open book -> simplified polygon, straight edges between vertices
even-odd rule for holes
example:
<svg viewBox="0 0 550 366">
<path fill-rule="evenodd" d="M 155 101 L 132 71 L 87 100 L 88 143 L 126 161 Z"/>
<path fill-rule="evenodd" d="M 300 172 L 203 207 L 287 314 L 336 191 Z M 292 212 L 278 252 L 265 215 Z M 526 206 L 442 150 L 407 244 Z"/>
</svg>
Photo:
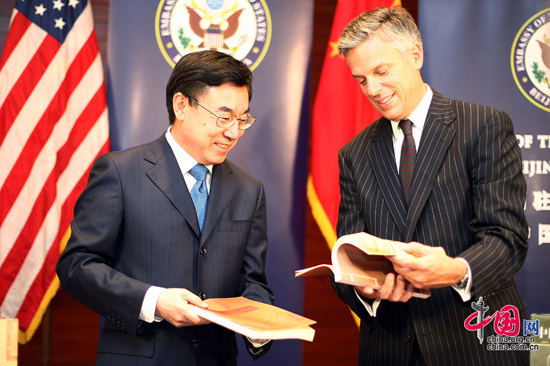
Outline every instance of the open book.
<svg viewBox="0 0 550 366">
<path fill-rule="evenodd" d="M 364 232 L 347 235 L 340 237 L 336 242 L 331 252 L 331 257 L 332 265 L 324 264 L 295 271 L 295 276 L 300 277 L 333 273 L 335 281 L 338 283 L 360 286 L 370 286 L 377 289 L 383 284 L 386 274 L 394 271 L 392 263 L 384 256 L 389 256 L 397 254 L 396 250 L 400 250 L 398 242 L 382 239 Z M 432 294 L 429 289 L 415 289 L 413 297 L 426 298 Z"/>
<path fill-rule="evenodd" d="M 275 306 L 255 301 L 242 297 L 235 297 L 231 298 L 212 298 L 204 301 L 209 305 L 207 309 L 191 306 L 196 314 L 226 328 L 253 339 L 300 339 L 308 341 L 313 341 L 315 330 L 308 325 L 316 323 L 315 321 L 293 313 Z"/>
</svg>

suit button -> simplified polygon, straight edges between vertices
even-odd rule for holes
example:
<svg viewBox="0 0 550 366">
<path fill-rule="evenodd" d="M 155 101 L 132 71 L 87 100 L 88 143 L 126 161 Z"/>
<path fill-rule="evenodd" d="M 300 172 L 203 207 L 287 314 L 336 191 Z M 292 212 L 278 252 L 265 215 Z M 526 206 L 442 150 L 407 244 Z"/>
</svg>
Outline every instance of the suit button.
<svg viewBox="0 0 550 366">
<path fill-rule="evenodd" d="M 201 292 L 200 291 L 199 296 L 202 300 L 205 300 L 207 297 L 205 293 Z"/>
<path fill-rule="evenodd" d="M 119 328 L 121 324 L 120 321 L 116 321 L 117 328 L 118 326 Z"/>
<path fill-rule="evenodd" d="M 200 253 L 202 255 L 206 255 L 207 251 L 207 249 L 205 248 L 201 248 Z"/>
<path fill-rule="evenodd" d="M 193 347 L 198 348 L 199 346 L 199 341 L 196 339 L 195 339 L 192 341 Z"/>
<path fill-rule="evenodd" d="M 411 334 L 407 334 L 404 338 L 404 341 L 408 343 L 409 343 L 413 340 L 413 336 Z"/>
</svg>

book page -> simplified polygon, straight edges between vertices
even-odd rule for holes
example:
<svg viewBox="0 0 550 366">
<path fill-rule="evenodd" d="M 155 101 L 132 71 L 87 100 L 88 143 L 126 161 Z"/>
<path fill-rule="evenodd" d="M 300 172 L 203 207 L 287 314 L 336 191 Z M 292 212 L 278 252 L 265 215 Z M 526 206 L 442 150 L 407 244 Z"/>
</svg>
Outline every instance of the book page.
<svg viewBox="0 0 550 366">
<path fill-rule="evenodd" d="M 337 241 L 336 241 L 333 252 L 338 250 L 337 247 L 345 244 L 352 245 L 360 249 L 364 252 L 369 254 L 386 256 L 387 255 L 396 255 L 396 249 L 394 248 L 399 246 L 399 242 L 390 240 L 382 239 L 364 232 L 341 236 Z M 334 257 L 333 259 L 333 265 L 334 263 Z"/>
<path fill-rule="evenodd" d="M 331 257 L 332 265 L 324 264 L 295 271 L 295 277 L 318 275 L 334 273 L 334 280 L 338 283 L 359 286 L 371 286 L 376 289 L 380 288 L 384 282 L 385 278 L 388 273 L 394 273 L 393 265 L 386 256 L 396 255 L 398 251 L 401 251 L 400 242 L 378 238 L 365 232 L 361 232 L 342 236 L 336 242 L 331 253 Z M 415 289 L 414 297 L 425 298 L 429 297 L 431 293 L 429 289 Z"/>
<path fill-rule="evenodd" d="M 334 273 L 334 270 L 332 265 L 324 264 L 320 264 L 322 265 L 319 265 L 295 271 L 295 277 L 301 277 L 317 275 Z"/>
<path fill-rule="evenodd" d="M 342 236 L 336 242 L 332 252 L 331 257 L 334 268 L 336 282 L 361 286 L 371 286 L 378 289 L 383 283 L 387 274 L 393 272 L 393 264 L 384 256 L 397 254 L 394 246 L 398 245 L 398 242 L 382 239 L 366 233 L 362 232 Z"/>
<path fill-rule="evenodd" d="M 275 306 L 255 301 L 242 297 L 235 297 L 233 298 L 215 298 L 204 300 L 208 305 L 208 309 L 194 307 L 194 311 L 199 315 L 211 321 L 234 331 L 252 338 L 261 339 L 289 339 L 294 338 L 312 341 L 315 330 L 308 326 L 317 322 Z"/>
<path fill-rule="evenodd" d="M 395 273 L 392 262 L 384 256 L 397 254 L 397 250 L 402 250 L 399 246 L 399 242 L 390 240 L 382 239 L 366 233 L 356 233 L 354 234 L 346 235 L 339 238 L 334 247 L 332 253 L 332 258 L 335 275 L 335 281 L 341 283 L 359 286 L 371 286 L 376 289 L 383 285 L 387 273 Z M 426 298 L 431 296 L 431 291 L 428 289 L 415 289 L 413 297 Z"/>
<path fill-rule="evenodd" d="M 334 265 L 335 271 L 335 281 L 342 283 L 361 286 L 371 286 L 378 289 L 383 283 L 387 274 L 393 272 L 393 265 L 386 257 L 379 255 L 370 255 L 353 245 L 347 244 L 342 244 L 336 252 L 336 260 Z"/>
</svg>

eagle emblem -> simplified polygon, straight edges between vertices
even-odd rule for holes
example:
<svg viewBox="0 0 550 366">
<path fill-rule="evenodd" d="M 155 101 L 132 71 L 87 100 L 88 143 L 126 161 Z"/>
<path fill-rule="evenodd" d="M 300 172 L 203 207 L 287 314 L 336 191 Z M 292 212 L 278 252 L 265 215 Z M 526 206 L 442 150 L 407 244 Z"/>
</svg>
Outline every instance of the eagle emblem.
<svg viewBox="0 0 550 366">
<path fill-rule="evenodd" d="M 209 21 L 208 12 L 202 11 L 204 16 L 200 15 L 197 10 L 187 6 L 187 9 L 189 13 L 189 21 L 192 31 L 198 36 L 205 40 L 198 46 L 199 48 L 218 49 L 222 48 L 229 49 L 224 40 L 233 36 L 237 31 L 239 24 L 239 17 L 243 10 L 241 9 L 231 13 L 226 19 L 222 17 L 222 21 L 217 24 Z M 202 28 L 204 24 L 206 28 Z"/>
<path fill-rule="evenodd" d="M 269 47 L 272 29 L 270 13 L 264 0 L 164 0 L 159 3 L 156 19 L 156 30 L 157 42 L 161 51 L 168 63 L 172 66 L 184 55 L 191 52 L 209 49 L 227 53 L 240 60 L 253 69 L 262 61 Z"/>
<path fill-rule="evenodd" d="M 546 70 L 550 70 L 550 48 L 549 41 L 546 35 L 544 35 L 544 41 L 537 40 L 538 45 L 540 46 L 541 54 L 541 59 L 542 63 L 546 69 Z M 541 69 L 538 63 L 534 61 L 532 66 L 533 70 L 533 74 L 539 83 L 544 83 L 550 90 L 550 85 L 548 77 L 546 74 L 546 72 Z"/>
</svg>

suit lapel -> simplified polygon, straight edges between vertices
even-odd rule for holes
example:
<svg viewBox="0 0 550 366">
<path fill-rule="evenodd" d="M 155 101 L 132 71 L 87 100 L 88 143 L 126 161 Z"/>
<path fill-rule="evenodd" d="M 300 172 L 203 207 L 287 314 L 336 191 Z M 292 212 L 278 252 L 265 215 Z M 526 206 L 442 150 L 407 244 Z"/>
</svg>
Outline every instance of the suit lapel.
<svg viewBox="0 0 550 366">
<path fill-rule="evenodd" d="M 403 192 L 401 186 L 397 172 L 395 157 L 393 149 L 393 136 L 391 124 L 388 120 L 382 119 L 378 125 L 372 136 L 373 146 L 370 157 L 370 160 L 373 166 L 374 173 L 383 196 L 388 205 L 389 210 L 401 234 L 404 235 L 405 228 L 406 208 L 401 194 L 395 194 Z"/>
<path fill-rule="evenodd" d="M 147 175 L 155 185 L 159 188 L 192 228 L 197 236 L 200 236 L 200 231 L 198 221 L 193 203 L 180 169 L 176 159 L 163 133 L 163 136 L 150 144 L 150 148 L 143 159 L 153 164 Z"/>
<path fill-rule="evenodd" d="M 405 238 L 406 242 L 412 240 L 412 236 L 417 222 L 430 194 L 437 175 L 443 162 L 444 158 L 456 132 L 452 125 L 456 115 L 450 106 L 449 101 L 435 91 L 423 131 L 414 172 L 413 182 L 411 190 L 410 205 L 412 209 L 407 212 L 407 221 L 411 223 L 407 227 Z"/>
<path fill-rule="evenodd" d="M 224 211 L 231 201 L 236 191 L 237 187 L 234 181 L 233 171 L 225 160 L 222 164 L 214 165 L 212 175 L 212 181 L 208 202 L 205 221 L 201 238 L 201 245 L 207 239 L 216 225 Z"/>
</svg>

